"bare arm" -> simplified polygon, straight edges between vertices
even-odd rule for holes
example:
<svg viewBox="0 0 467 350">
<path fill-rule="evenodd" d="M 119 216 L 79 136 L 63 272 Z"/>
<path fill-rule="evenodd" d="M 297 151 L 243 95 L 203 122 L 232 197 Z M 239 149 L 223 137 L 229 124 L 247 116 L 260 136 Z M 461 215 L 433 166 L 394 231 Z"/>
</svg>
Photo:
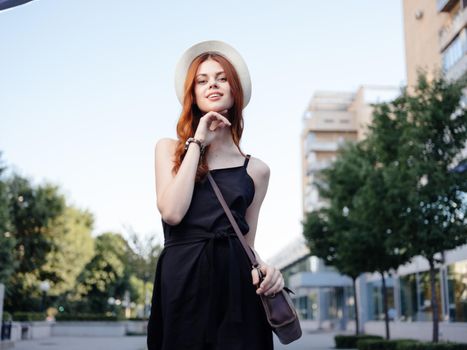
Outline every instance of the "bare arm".
<svg viewBox="0 0 467 350">
<path fill-rule="evenodd" d="M 199 146 L 195 143 L 191 143 L 176 175 L 172 176 L 172 171 L 173 163 L 172 158 L 178 141 L 166 138 L 158 141 L 155 148 L 155 173 L 156 183 L 157 205 L 159 211 L 164 221 L 171 225 L 175 225 L 179 223 L 187 211 L 191 202 L 193 192 L 196 173 L 199 161 L 200 153 Z"/>
<path fill-rule="evenodd" d="M 178 141 L 165 138 L 158 141 L 155 148 L 155 167 L 157 206 L 164 221 L 171 225 L 177 225 L 182 220 L 189 208 L 192 198 L 196 174 L 200 156 L 200 150 L 199 145 L 193 142 L 190 143 L 184 158 L 176 175 L 172 176 L 173 158 Z M 210 144 L 215 138 L 218 133 L 215 132 L 221 128 L 230 127 L 231 124 L 225 116 L 214 111 L 210 111 L 201 117 L 194 137 L 199 140 L 206 146 Z"/>
<path fill-rule="evenodd" d="M 260 266 L 261 271 L 265 276 L 260 286 L 256 291 L 257 294 L 262 294 L 269 295 L 279 292 L 284 286 L 284 280 L 280 271 L 273 266 L 266 264 L 260 257 L 254 248 L 254 244 L 260 208 L 265 197 L 269 183 L 270 171 L 269 167 L 263 162 L 255 158 L 251 165 L 251 175 L 255 184 L 255 196 L 246 213 L 246 219 L 249 225 L 250 229 L 248 233 L 245 237 L 248 243 L 255 253 L 256 258 Z M 256 286 L 259 282 L 259 277 L 256 269 L 252 269 L 252 283 Z"/>
<path fill-rule="evenodd" d="M 260 209 L 266 195 L 268 187 L 270 174 L 270 169 L 267 164 L 256 158 L 251 157 L 250 166 L 248 170 L 255 184 L 255 194 L 252 202 L 248 208 L 245 217 L 249 227 L 249 232 L 245 236 L 248 243 L 255 253 L 257 260 L 260 265 L 264 265 L 264 262 L 256 251 L 254 245 Z"/>
</svg>

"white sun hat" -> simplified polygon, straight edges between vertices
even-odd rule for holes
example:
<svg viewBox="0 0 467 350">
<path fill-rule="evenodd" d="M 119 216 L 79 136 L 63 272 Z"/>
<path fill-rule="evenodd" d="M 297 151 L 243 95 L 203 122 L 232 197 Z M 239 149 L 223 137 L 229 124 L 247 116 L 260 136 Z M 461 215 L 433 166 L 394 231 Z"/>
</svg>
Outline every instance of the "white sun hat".
<svg viewBox="0 0 467 350">
<path fill-rule="evenodd" d="M 206 52 L 213 52 L 221 55 L 227 59 L 234 67 L 239 77 L 243 92 L 243 108 L 245 108 L 249 102 L 251 95 L 251 81 L 247 65 L 237 50 L 225 42 L 214 40 L 199 42 L 187 49 L 181 57 L 176 66 L 175 73 L 175 88 L 178 99 L 182 105 L 183 103 L 184 84 L 189 67 L 193 60 L 200 55 Z"/>
</svg>

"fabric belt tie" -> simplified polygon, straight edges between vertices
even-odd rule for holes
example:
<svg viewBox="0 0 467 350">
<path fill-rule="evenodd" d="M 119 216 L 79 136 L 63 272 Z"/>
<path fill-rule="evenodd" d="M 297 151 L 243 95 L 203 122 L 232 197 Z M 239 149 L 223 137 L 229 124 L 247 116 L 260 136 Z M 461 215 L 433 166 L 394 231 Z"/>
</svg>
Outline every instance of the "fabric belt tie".
<svg viewBox="0 0 467 350">
<path fill-rule="evenodd" d="M 182 244 L 191 244 L 195 243 L 206 242 L 204 249 L 209 263 L 209 295 L 207 296 L 210 301 L 210 306 L 208 322 L 206 333 L 206 341 L 210 343 L 215 343 L 216 339 L 218 323 L 217 324 L 218 303 L 222 302 L 221 293 L 216 287 L 215 278 L 215 273 L 228 273 L 228 288 L 229 294 L 228 298 L 227 313 L 229 316 L 228 321 L 233 322 L 243 322 L 243 316 L 241 307 L 242 303 L 241 297 L 242 293 L 240 286 L 241 280 L 241 274 L 231 238 L 238 238 L 234 230 L 221 230 L 212 232 L 200 231 L 196 231 L 184 232 L 184 237 L 177 237 L 176 234 L 164 242 L 164 248 Z M 229 245 L 228 254 L 228 271 L 216 271 L 216 267 L 214 263 L 214 257 L 215 243 L 221 239 L 227 239 Z"/>
</svg>

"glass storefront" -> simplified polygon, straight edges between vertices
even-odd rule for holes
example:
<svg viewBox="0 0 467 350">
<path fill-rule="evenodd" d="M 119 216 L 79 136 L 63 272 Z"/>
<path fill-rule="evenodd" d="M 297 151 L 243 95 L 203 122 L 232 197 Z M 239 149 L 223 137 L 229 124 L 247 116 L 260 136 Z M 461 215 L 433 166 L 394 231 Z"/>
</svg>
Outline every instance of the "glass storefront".
<svg viewBox="0 0 467 350">
<path fill-rule="evenodd" d="M 293 302 L 298 314 L 300 319 L 312 320 L 316 320 L 317 314 L 318 304 L 317 300 L 318 298 L 317 294 L 317 290 L 312 290 L 305 296 L 298 297 L 293 299 Z"/>
<path fill-rule="evenodd" d="M 354 307 L 355 301 L 354 296 L 353 287 L 344 287 L 346 292 L 346 300 L 345 304 L 347 308 L 347 313 L 349 321 L 350 320 L 354 320 L 355 318 L 355 305 Z"/>
<path fill-rule="evenodd" d="M 432 321 L 432 304 L 431 299 L 432 295 L 430 283 L 430 275 L 429 271 L 419 272 L 420 294 L 420 306 L 417 321 Z M 440 291 L 440 282 L 439 269 L 435 269 L 435 295 L 437 303 L 438 309 L 438 319 L 441 320 L 442 318 L 442 307 Z"/>
<path fill-rule="evenodd" d="M 400 285 L 401 307 L 401 320 L 406 321 L 432 321 L 432 311 L 430 279 L 429 271 L 424 271 L 413 274 L 401 276 L 399 280 Z M 438 306 L 438 312 L 439 320 L 441 320 L 442 308 L 440 293 L 440 278 L 438 268 L 435 271 L 435 293 Z"/>
<path fill-rule="evenodd" d="M 401 311 L 401 315 L 400 319 L 403 321 L 415 321 L 418 310 L 417 295 L 417 278 L 416 274 L 411 274 L 409 275 L 401 276 L 399 279 L 400 291 Z"/>
<path fill-rule="evenodd" d="M 351 287 L 335 287 L 333 288 L 313 288 L 308 290 L 307 294 L 293 299 L 294 305 L 301 319 L 312 320 L 318 320 L 318 309 L 321 302 L 321 314 L 320 316 L 322 320 L 352 320 L 355 318 L 353 292 Z"/>
<path fill-rule="evenodd" d="M 467 259 L 450 265 L 447 268 L 448 295 L 449 297 L 449 317 L 452 322 L 467 322 Z"/>
<path fill-rule="evenodd" d="M 367 285 L 367 291 L 369 300 L 368 307 L 368 316 L 370 320 L 384 320 L 383 296 L 382 291 L 381 281 L 377 281 L 373 282 L 369 282 Z M 388 311 L 388 316 L 390 320 L 394 319 L 395 314 L 394 301 L 394 290 L 393 286 L 388 286 L 387 284 L 386 289 L 387 293 Z M 390 278 L 386 279 L 386 284 L 392 283 L 391 282 Z"/>
</svg>

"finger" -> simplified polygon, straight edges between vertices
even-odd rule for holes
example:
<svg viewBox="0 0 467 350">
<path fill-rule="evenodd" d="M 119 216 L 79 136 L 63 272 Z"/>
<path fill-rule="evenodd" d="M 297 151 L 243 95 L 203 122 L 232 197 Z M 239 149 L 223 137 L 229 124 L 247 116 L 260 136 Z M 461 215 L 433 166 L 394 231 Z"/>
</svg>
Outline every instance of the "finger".
<svg viewBox="0 0 467 350">
<path fill-rule="evenodd" d="M 223 121 L 228 125 L 231 125 L 230 121 L 223 115 L 224 111 L 226 116 L 227 115 L 227 111 L 229 110 L 225 110 L 219 113 L 217 112 L 213 112 L 220 118 L 217 118 Z"/>
<path fill-rule="evenodd" d="M 270 287 L 271 283 L 274 273 L 275 268 L 271 266 L 262 266 L 261 271 L 265 270 L 265 275 L 266 275 L 264 279 L 260 285 L 260 287 L 258 290 L 259 293 L 261 293 L 268 289 Z"/>
<path fill-rule="evenodd" d="M 265 293 L 264 294 L 268 296 L 269 295 L 275 294 L 279 292 L 282 288 L 282 279 L 280 278 L 278 279 L 277 279 L 273 285 L 269 290 L 265 291 Z"/>
<path fill-rule="evenodd" d="M 209 128 L 210 131 L 214 131 L 217 127 L 219 122 L 218 120 L 213 120 L 210 125 Z"/>
<path fill-rule="evenodd" d="M 275 269 L 274 270 L 270 275 L 271 275 L 269 280 L 267 281 L 269 282 L 262 287 L 263 292 L 265 292 L 266 293 L 271 291 L 271 288 L 273 288 L 278 280 L 280 280 L 280 274 L 279 270 Z"/>
<path fill-rule="evenodd" d="M 252 277 L 252 284 L 254 285 L 258 284 L 259 280 L 259 277 L 257 272 L 256 269 L 252 269 L 251 271 Z"/>
<path fill-rule="evenodd" d="M 208 125 L 211 126 L 213 124 L 212 123 L 216 122 L 216 126 L 218 122 L 224 122 L 225 124 L 230 126 L 231 124 L 231 122 L 225 117 L 221 114 L 217 112 L 211 111 L 212 112 L 208 112 L 205 116 L 206 116 Z M 210 127 L 210 130 L 212 131 L 216 128 L 212 128 Z"/>
</svg>

